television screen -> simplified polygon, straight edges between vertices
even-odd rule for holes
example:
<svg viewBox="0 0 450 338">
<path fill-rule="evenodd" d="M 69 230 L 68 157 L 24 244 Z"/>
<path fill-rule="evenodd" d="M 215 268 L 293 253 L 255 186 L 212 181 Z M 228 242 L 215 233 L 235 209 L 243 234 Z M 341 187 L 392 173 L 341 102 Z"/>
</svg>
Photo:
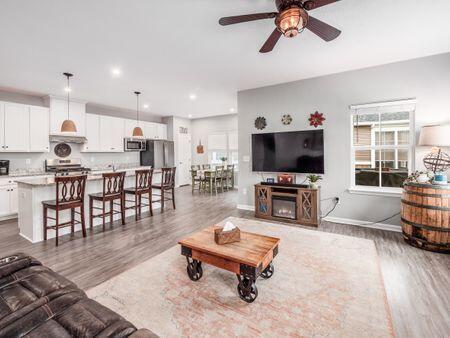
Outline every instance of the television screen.
<svg viewBox="0 0 450 338">
<path fill-rule="evenodd" d="M 302 131 L 255 134 L 252 135 L 252 169 L 256 172 L 275 172 L 298 173 L 305 173 L 324 174 L 324 153 L 323 130 L 309 130 Z"/>
</svg>

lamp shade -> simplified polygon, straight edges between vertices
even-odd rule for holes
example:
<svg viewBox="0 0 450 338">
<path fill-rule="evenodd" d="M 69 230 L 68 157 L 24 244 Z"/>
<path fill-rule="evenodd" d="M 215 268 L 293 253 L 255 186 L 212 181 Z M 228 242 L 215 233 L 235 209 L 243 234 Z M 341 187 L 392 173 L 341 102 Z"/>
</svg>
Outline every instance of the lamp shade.
<svg viewBox="0 0 450 338">
<path fill-rule="evenodd" d="M 134 137 L 143 137 L 143 132 L 141 128 L 139 127 L 135 127 L 133 131 L 132 137 L 133 136 Z"/>
<path fill-rule="evenodd" d="M 61 132 L 66 133 L 76 133 L 77 131 L 77 129 L 75 124 L 72 120 L 66 119 L 68 120 L 63 121 L 61 128 Z"/>
<path fill-rule="evenodd" d="M 419 145 L 422 146 L 426 146 L 445 147 L 450 146 L 450 124 L 448 125 L 436 125 L 426 126 L 422 127 L 420 134 Z"/>
</svg>

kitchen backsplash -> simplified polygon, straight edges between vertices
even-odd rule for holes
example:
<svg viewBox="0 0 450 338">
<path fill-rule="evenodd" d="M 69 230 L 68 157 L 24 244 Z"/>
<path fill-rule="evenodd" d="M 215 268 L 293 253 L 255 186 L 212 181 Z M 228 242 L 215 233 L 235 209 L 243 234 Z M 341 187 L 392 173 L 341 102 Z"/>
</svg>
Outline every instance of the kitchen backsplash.
<svg viewBox="0 0 450 338">
<path fill-rule="evenodd" d="M 91 168 L 105 168 L 110 165 L 134 165 L 140 162 L 139 152 L 107 153 L 82 153 L 81 150 L 82 145 L 76 144 L 70 144 L 72 151 L 70 158 L 80 158 L 83 162 L 83 166 Z M 17 171 L 37 171 L 44 170 L 44 161 L 47 159 L 58 158 L 53 151 L 56 144 L 51 143 L 51 151 L 48 153 L 0 153 L 0 160 L 10 160 L 10 172 Z"/>
</svg>

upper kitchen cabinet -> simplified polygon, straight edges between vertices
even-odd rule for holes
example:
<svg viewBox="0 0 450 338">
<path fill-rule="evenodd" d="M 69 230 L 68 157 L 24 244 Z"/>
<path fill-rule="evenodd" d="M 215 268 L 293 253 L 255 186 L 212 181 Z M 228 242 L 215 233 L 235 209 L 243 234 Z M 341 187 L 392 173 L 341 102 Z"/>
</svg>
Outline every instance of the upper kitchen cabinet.
<svg viewBox="0 0 450 338">
<path fill-rule="evenodd" d="M 142 122 L 143 124 L 142 126 L 144 134 L 144 137 L 148 139 L 167 139 L 167 126 L 164 124 L 149 122 Z"/>
<path fill-rule="evenodd" d="M 46 99 L 50 108 L 50 134 L 60 134 L 63 121 L 67 119 L 67 108 L 68 110 L 67 100 L 61 99 L 50 96 L 46 98 Z M 70 119 L 76 124 L 77 132 L 73 135 L 80 136 L 86 136 L 86 103 L 72 100 L 70 103 Z"/>
<path fill-rule="evenodd" d="M 29 142 L 30 146 L 30 152 L 50 152 L 49 139 L 49 109 L 45 107 L 30 106 L 29 116 L 30 134 L 30 138 Z"/>
<path fill-rule="evenodd" d="M 92 114 L 86 114 L 86 134 L 87 142 L 83 146 L 83 152 L 101 152 L 100 145 L 100 116 Z"/>
<path fill-rule="evenodd" d="M 157 138 L 160 139 L 166 140 L 167 138 L 167 125 L 163 124 L 157 124 Z"/>
<path fill-rule="evenodd" d="M 125 123 L 124 119 L 101 115 L 100 118 L 100 148 L 101 152 L 124 152 L 124 133 Z"/>
<path fill-rule="evenodd" d="M 30 147 L 30 127 L 29 114 L 30 106 L 12 103 L 3 103 L 3 127 L 0 131 L 3 135 L 3 141 L 1 145 L 1 150 L 7 152 L 28 152 Z"/>
</svg>

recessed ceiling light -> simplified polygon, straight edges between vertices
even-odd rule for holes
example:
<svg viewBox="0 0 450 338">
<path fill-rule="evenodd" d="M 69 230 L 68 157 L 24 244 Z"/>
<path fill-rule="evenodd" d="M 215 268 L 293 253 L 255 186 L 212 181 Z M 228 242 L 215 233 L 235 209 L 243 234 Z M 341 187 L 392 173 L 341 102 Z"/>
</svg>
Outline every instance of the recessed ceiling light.
<svg viewBox="0 0 450 338">
<path fill-rule="evenodd" d="M 65 87 L 64 90 L 66 92 L 71 92 L 71 88 L 69 87 Z"/>
<path fill-rule="evenodd" d="M 192 118 L 193 116 L 194 115 L 190 114 L 189 113 L 188 118 Z"/>
<path fill-rule="evenodd" d="M 149 108 L 149 104 L 144 104 L 143 107 L 144 109 L 148 109 Z"/>
<path fill-rule="evenodd" d="M 197 99 L 197 95 L 193 93 L 194 94 L 190 94 L 189 96 L 190 100 L 196 100 Z"/>
<path fill-rule="evenodd" d="M 120 68 L 115 67 L 111 69 L 111 73 L 113 77 L 117 77 L 121 76 L 122 72 Z"/>
<path fill-rule="evenodd" d="M 234 113 L 235 111 L 235 109 L 234 108 L 230 108 L 230 112 Z"/>
</svg>

